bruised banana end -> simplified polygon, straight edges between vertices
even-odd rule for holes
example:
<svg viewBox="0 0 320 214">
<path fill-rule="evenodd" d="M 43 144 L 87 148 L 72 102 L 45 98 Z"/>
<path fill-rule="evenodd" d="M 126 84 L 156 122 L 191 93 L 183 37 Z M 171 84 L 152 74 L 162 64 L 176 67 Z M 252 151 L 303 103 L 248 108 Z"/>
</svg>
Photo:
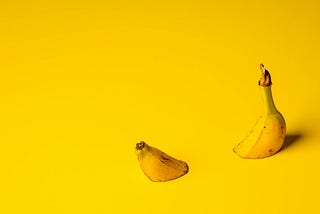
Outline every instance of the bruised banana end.
<svg viewBox="0 0 320 214">
<path fill-rule="evenodd" d="M 141 169 L 148 178 L 152 181 L 157 182 L 161 182 L 173 180 L 178 178 L 188 173 L 189 168 L 186 162 L 176 159 L 163 152 L 158 149 L 148 145 L 142 141 L 136 144 L 136 150 Z"/>
<path fill-rule="evenodd" d="M 264 109 L 262 114 L 249 134 L 238 145 L 234 147 L 233 151 L 238 155 L 243 158 L 247 158 L 254 159 L 263 158 L 271 156 L 278 152 L 281 148 L 283 144 L 285 138 L 286 132 L 286 124 L 283 116 L 277 109 L 274 103 L 271 90 L 271 77 L 269 72 L 265 68 L 261 63 L 260 67 L 261 71 L 261 78 L 259 81 L 259 85 L 263 101 L 263 107 Z"/>
</svg>

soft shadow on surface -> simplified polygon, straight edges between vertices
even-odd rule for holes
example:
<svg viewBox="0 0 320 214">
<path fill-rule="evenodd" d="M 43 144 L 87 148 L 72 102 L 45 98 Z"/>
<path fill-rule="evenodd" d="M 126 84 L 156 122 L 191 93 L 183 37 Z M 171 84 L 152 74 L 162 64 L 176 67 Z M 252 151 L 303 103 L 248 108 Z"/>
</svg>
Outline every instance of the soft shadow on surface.
<svg viewBox="0 0 320 214">
<path fill-rule="evenodd" d="M 294 144 L 303 138 L 303 134 L 299 133 L 295 133 L 293 134 L 287 134 L 286 136 L 282 147 L 281 150 L 283 150 L 290 146 Z"/>
</svg>

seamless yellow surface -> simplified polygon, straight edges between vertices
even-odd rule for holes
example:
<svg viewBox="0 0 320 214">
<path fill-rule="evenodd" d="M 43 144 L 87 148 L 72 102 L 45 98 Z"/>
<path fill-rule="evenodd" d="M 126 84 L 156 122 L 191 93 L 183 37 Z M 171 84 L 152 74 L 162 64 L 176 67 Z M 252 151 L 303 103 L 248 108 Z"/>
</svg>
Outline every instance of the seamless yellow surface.
<svg viewBox="0 0 320 214">
<path fill-rule="evenodd" d="M 320 152 L 319 115 L 320 73 L 318 64 L 320 57 L 320 5 L 318 1 L 125 1 L 14 1 L 0 1 L 0 213 L 6 214 L 17 213 L 156 213 L 319 213 L 320 174 L 319 170 Z M 272 75 L 274 102 L 286 119 L 288 135 L 285 147 L 275 156 L 259 160 L 243 160 L 233 153 L 232 149 L 249 131 L 260 114 L 262 104 L 257 82 L 259 78 L 259 64 L 263 62 Z M 190 168 L 189 173 L 177 180 L 164 183 L 152 183 L 141 171 L 134 150 L 135 144 L 141 140 L 187 162 Z"/>
</svg>

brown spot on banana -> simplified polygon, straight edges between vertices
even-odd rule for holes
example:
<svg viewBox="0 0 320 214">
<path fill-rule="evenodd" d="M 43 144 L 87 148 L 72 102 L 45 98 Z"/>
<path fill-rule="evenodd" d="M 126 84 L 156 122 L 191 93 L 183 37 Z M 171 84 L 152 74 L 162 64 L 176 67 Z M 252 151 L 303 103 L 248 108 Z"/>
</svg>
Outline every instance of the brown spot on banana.
<svg viewBox="0 0 320 214">
<path fill-rule="evenodd" d="M 162 155 L 161 154 L 161 158 L 166 161 L 169 161 L 170 159 L 165 157 Z"/>
</svg>

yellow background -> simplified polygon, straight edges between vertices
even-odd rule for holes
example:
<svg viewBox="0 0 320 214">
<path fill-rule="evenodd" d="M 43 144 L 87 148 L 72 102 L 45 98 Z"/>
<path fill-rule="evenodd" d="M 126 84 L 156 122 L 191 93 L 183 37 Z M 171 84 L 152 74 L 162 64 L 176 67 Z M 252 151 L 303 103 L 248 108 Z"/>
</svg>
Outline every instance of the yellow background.
<svg viewBox="0 0 320 214">
<path fill-rule="evenodd" d="M 0 1 L 0 213 L 194 213 L 319 213 L 320 188 L 319 184 L 320 138 L 319 128 L 320 80 L 319 62 L 320 56 L 320 5 L 317 1 L 97 1 Z M 261 99 L 257 84 L 260 75 L 258 66 L 262 61 L 273 77 L 273 92 L 276 105 L 285 117 L 289 136 L 284 149 L 273 157 L 260 160 L 244 160 L 233 154 L 232 149 L 249 131 L 261 112 Z M 141 139 L 177 158 L 185 160 L 190 166 L 190 172 L 180 179 L 164 183 L 152 183 L 141 171 L 134 151 L 135 145 Z"/>
</svg>

